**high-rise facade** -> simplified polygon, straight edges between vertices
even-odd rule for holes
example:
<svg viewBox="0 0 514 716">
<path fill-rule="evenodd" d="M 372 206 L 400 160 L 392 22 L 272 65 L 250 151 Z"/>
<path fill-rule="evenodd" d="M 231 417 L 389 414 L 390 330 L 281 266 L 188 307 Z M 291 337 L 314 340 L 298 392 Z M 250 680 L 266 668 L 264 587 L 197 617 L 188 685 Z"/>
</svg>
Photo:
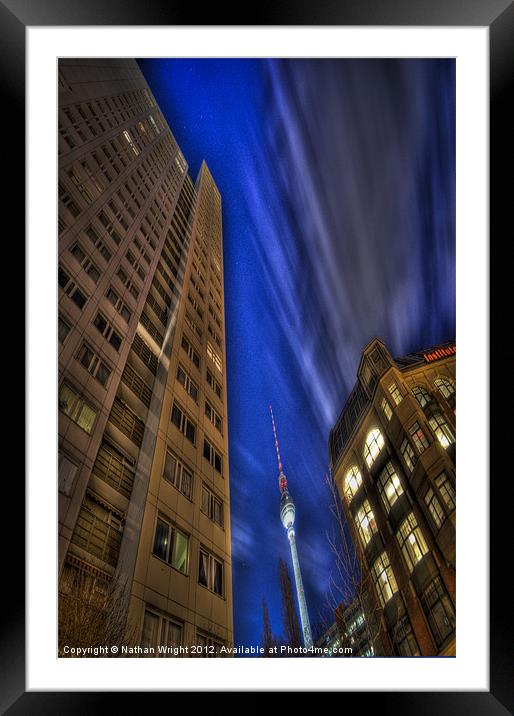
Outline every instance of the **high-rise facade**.
<svg viewBox="0 0 514 716">
<path fill-rule="evenodd" d="M 221 196 L 205 162 L 193 183 L 186 162 L 135 60 L 60 60 L 59 64 L 59 577 L 61 594 L 67 595 L 80 574 L 101 596 L 114 581 L 129 594 L 129 620 L 140 646 L 199 645 L 214 651 L 233 642 L 230 526 Z"/>
<path fill-rule="evenodd" d="M 332 470 L 358 557 L 362 576 L 371 605 L 369 610 L 381 628 L 378 637 L 385 654 L 412 656 L 455 655 L 455 521 L 456 517 L 455 478 L 455 344 L 444 344 L 394 360 L 382 341 L 374 339 L 363 351 L 357 374 L 358 379 L 330 436 L 329 445 Z"/>
</svg>

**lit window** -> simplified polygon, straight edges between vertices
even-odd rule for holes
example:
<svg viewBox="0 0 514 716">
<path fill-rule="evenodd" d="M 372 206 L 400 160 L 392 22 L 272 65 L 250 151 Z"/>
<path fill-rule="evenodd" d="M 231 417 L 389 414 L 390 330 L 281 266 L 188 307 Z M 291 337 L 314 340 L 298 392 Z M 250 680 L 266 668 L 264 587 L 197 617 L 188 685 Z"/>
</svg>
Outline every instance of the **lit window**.
<svg viewBox="0 0 514 716">
<path fill-rule="evenodd" d="M 445 377 L 447 378 L 438 378 L 433 382 L 439 391 L 440 391 L 444 398 L 449 399 L 455 394 L 455 383 L 451 378 Z"/>
<path fill-rule="evenodd" d="M 346 474 L 344 484 L 344 494 L 349 504 L 359 489 L 362 483 L 362 478 L 357 466 L 352 466 Z"/>
<path fill-rule="evenodd" d="M 384 445 L 384 439 L 379 429 L 374 429 L 368 433 L 364 449 L 364 457 L 368 466 L 370 468 Z"/>
<path fill-rule="evenodd" d="M 96 416 L 96 410 L 86 403 L 82 397 L 66 383 L 62 383 L 59 393 L 59 409 L 87 433 L 90 434 L 92 431 Z"/>
<path fill-rule="evenodd" d="M 156 527 L 153 550 L 153 554 L 167 562 L 174 568 L 183 573 L 187 573 L 189 546 L 189 537 L 173 525 L 158 516 Z"/>
<path fill-rule="evenodd" d="M 222 374 L 222 361 L 220 355 L 213 349 L 212 345 L 208 340 L 207 345 L 207 354 L 208 356 L 214 364 L 218 371 Z"/>
<path fill-rule="evenodd" d="M 400 391 L 396 383 L 394 382 L 389 386 L 388 390 L 396 404 L 396 406 L 400 404 L 402 400 L 402 396 Z"/>
<path fill-rule="evenodd" d="M 128 130 L 123 130 L 123 135 L 125 139 L 129 145 L 136 156 L 140 153 L 134 142 Z"/>
<path fill-rule="evenodd" d="M 412 387 L 412 392 L 421 407 L 423 408 L 430 403 L 431 397 L 427 390 L 423 387 L 419 385 Z"/>
<path fill-rule="evenodd" d="M 386 552 L 384 551 L 375 561 L 372 567 L 372 571 L 375 583 L 380 600 L 383 607 L 398 590 L 396 580 Z"/>
<path fill-rule="evenodd" d="M 450 480 L 445 472 L 443 472 L 435 479 L 435 483 L 440 495 L 449 511 L 454 511 L 456 506 L 455 497 L 455 490 Z"/>
<path fill-rule="evenodd" d="M 455 437 L 453 432 L 448 423 L 442 415 L 441 413 L 433 413 L 428 420 L 429 424 L 443 448 L 447 448 L 455 442 Z"/>
<path fill-rule="evenodd" d="M 403 488 L 391 462 L 388 462 L 380 474 L 378 480 L 378 488 L 387 513 L 392 506 L 403 492 Z"/>
<path fill-rule="evenodd" d="M 439 529 L 444 521 L 445 517 L 445 513 L 438 500 L 432 488 L 429 488 L 425 495 L 424 500 L 427 506 L 434 523 L 437 528 Z"/>
<path fill-rule="evenodd" d="M 419 453 L 422 453 L 425 449 L 429 447 L 428 441 L 425 435 L 418 422 L 416 421 L 411 427 L 409 431 L 410 434 Z"/>
<path fill-rule="evenodd" d="M 413 471 L 417 460 L 414 451 L 406 438 L 404 438 L 402 442 L 400 447 L 400 451 L 406 464 L 408 468 L 411 472 Z"/>
<path fill-rule="evenodd" d="M 428 548 L 425 541 L 414 514 L 411 512 L 405 520 L 401 524 L 396 534 L 397 539 L 406 562 L 410 571 L 412 572 L 416 564 L 422 559 L 424 555 L 428 553 Z"/>
<path fill-rule="evenodd" d="M 368 500 L 365 500 L 363 504 L 359 509 L 355 517 L 356 524 L 359 535 L 364 546 L 368 544 L 374 534 L 378 531 L 375 519 Z"/>
<path fill-rule="evenodd" d="M 392 415 L 392 410 L 386 398 L 383 398 L 381 403 L 381 407 L 383 412 L 385 416 L 388 421 L 391 419 Z"/>
</svg>

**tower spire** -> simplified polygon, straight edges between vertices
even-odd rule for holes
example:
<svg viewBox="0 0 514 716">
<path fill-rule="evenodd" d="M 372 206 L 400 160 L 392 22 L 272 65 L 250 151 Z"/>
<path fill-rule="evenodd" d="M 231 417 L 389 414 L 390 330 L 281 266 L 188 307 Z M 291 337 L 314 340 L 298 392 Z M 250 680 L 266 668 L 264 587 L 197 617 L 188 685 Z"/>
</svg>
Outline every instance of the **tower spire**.
<svg viewBox="0 0 514 716">
<path fill-rule="evenodd" d="M 270 403 L 269 408 L 271 415 L 273 432 L 278 464 L 279 474 L 279 486 L 282 493 L 287 486 L 287 481 L 285 476 L 283 470 L 278 441 L 272 405 Z"/>
</svg>

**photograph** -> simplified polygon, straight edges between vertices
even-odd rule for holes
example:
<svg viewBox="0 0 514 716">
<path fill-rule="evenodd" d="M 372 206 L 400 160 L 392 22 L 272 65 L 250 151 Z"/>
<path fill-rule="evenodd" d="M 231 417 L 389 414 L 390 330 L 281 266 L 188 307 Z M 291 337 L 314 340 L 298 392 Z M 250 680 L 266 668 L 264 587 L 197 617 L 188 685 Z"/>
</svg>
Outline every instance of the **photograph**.
<svg viewBox="0 0 514 716">
<path fill-rule="evenodd" d="M 58 224 L 55 316 L 58 402 L 57 559 L 58 658 L 451 658 L 457 657 L 456 560 L 456 359 L 456 57 L 396 58 L 224 57 L 63 57 L 57 60 Z"/>
</svg>

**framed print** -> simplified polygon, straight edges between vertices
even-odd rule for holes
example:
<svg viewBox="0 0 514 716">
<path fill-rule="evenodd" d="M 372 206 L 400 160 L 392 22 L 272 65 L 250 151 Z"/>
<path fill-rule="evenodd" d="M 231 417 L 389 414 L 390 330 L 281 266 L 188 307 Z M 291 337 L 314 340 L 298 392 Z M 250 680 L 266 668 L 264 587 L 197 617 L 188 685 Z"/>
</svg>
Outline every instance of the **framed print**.
<svg viewBox="0 0 514 716">
<path fill-rule="evenodd" d="M 489 300 L 488 269 L 502 263 L 487 239 L 506 204 L 496 172 L 504 160 L 506 84 L 511 68 L 512 7 L 434 8 L 365 7 L 303 15 L 285 7 L 251 25 L 194 25 L 173 9 L 117 7 L 18 7 L 3 4 L 3 84 L 19 128 L 26 106 L 27 186 L 28 423 L 26 503 L 26 614 L 9 613 L 3 659 L 4 708 L 13 713 L 95 707 L 95 691 L 345 691 L 347 697 L 387 698 L 393 708 L 498 713 L 508 707 L 506 596 L 497 585 L 506 527 L 499 508 L 499 451 L 488 449 L 498 431 L 493 381 L 489 424 L 489 330 L 499 352 L 498 321 L 505 283 L 497 281 Z M 7 142 L 11 165 L 21 167 L 19 142 Z M 13 582 L 20 587 L 20 547 L 14 551 Z M 20 192 L 14 192 L 10 212 L 22 217 Z"/>
</svg>

